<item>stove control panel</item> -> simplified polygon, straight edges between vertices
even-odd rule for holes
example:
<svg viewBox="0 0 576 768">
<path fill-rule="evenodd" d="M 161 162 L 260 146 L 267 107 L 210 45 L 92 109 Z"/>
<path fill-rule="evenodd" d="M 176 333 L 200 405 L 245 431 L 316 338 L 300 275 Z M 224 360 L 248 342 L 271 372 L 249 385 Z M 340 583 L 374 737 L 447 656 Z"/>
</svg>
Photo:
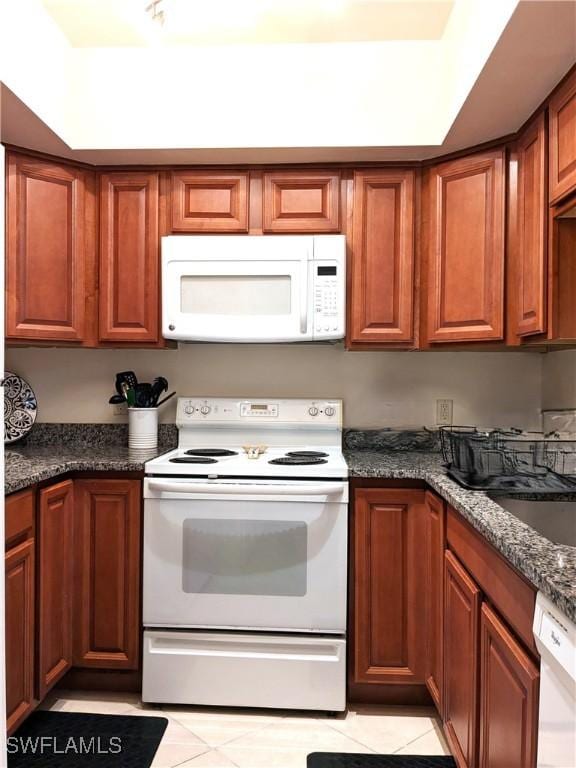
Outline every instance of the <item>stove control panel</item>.
<svg viewBox="0 0 576 768">
<path fill-rule="evenodd" d="M 196 425 L 213 425 L 240 426 L 250 424 L 265 424 L 281 426 L 296 426 L 341 429 L 343 405 L 341 400 L 279 399 L 258 399 L 204 398 L 190 397 L 178 399 L 176 424 L 180 427 L 192 427 Z"/>
</svg>

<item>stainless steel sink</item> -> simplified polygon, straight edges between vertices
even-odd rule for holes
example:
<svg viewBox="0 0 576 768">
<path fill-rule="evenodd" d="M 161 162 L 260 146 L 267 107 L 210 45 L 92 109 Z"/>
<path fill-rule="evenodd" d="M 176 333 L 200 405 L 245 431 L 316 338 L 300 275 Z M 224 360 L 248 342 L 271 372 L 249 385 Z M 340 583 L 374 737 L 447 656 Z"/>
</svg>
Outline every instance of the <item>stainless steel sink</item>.
<svg viewBox="0 0 576 768">
<path fill-rule="evenodd" d="M 559 501 L 547 499 L 539 500 L 527 500 L 522 498 L 501 496 L 494 494 L 489 494 L 490 498 L 513 515 L 533 528 L 554 543 L 576 547 L 576 501 Z"/>
</svg>

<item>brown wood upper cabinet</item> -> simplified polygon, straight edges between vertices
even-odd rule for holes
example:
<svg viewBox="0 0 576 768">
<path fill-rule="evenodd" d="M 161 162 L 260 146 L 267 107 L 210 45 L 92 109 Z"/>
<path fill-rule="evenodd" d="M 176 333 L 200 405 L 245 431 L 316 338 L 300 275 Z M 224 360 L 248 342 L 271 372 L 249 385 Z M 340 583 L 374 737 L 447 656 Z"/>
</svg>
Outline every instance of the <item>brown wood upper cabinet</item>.
<svg viewBox="0 0 576 768">
<path fill-rule="evenodd" d="M 360 488 L 355 491 L 354 513 L 354 602 L 352 683 L 424 684 L 426 639 L 422 627 L 422 617 L 424 613 L 424 563 L 421 530 L 425 512 L 424 491 L 396 489 Z"/>
<path fill-rule="evenodd" d="M 75 547 L 77 561 L 75 615 L 74 666 L 119 669 L 137 669 L 139 661 L 140 573 L 141 485 L 139 480 L 76 480 L 75 485 L 76 527 L 75 532 Z"/>
<path fill-rule="evenodd" d="M 99 337 L 103 342 L 157 342 L 159 338 L 160 287 L 159 240 L 159 173 L 136 172 L 106 173 L 100 177 L 100 280 Z"/>
<path fill-rule="evenodd" d="M 6 334 L 9 339 L 79 342 L 84 341 L 86 330 L 85 177 L 82 169 L 10 153 L 7 158 L 7 239 L 6 278 Z"/>
<path fill-rule="evenodd" d="M 348 340 L 351 345 L 364 343 L 379 344 L 398 343 L 409 346 L 414 338 L 413 322 L 414 298 L 414 202 L 415 174 L 413 170 L 383 169 L 354 172 L 354 187 L 352 237 L 352 263 L 349 300 L 350 328 Z"/>
<path fill-rule="evenodd" d="M 278 171 L 263 173 L 263 231 L 273 233 L 335 233 L 340 231 L 340 173 L 332 171 L 302 171 L 290 172 Z"/>
<path fill-rule="evenodd" d="M 544 114 L 542 112 L 524 131 L 516 145 L 517 175 L 517 192 L 510 202 L 517 206 L 515 247 L 510 255 L 515 264 L 514 282 L 509 288 L 517 292 L 516 302 L 517 310 L 516 318 L 510 318 L 517 336 L 527 336 L 546 332 L 547 251 L 547 172 L 546 127 Z"/>
<path fill-rule="evenodd" d="M 576 70 L 571 75 L 552 97 L 549 103 L 549 142 L 550 184 L 549 195 L 551 203 L 556 203 L 567 194 L 576 189 Z"/>
<path fill-rule="evenodd" d="M 505 151 L 498 150 L 455 159 L 433 167 L 429 170 L 427 189 L 426 236 L 428 247 L 427 302 L 428 341 L 432 343 L 501 340 L 504 332 L 505 178 Z"/>
<path fill-rule="evenodd" d="M 426 666 L 425 676 L 427 687 L 439 712 L 442 712 L 443 700 L 443 600 L 445 533 L 445 505 L 443 500 L 431 492 L 427 492 L 424 535 L 426 551 L 425 556 L 426 573 L 424 583 L 426 598 L 426 618 L 425 622 L 427 639 Z"/>
<path fill-rule="evenodd" d="M 73 623 L 72 619 L 74 550 L 73 543 L 74 503 L 72 479 L 39 491 L 39 500 L 37 534 L 38 557 L 38 697 L 41 701 L 53 685 L 62 677 L 72 664 Z"/>
<path fill-rule="evenodd" d="M 480 733 L 479 762 L 480 768 L 534 768 L 536 760 L 539 673 L 535 664 L 510 633 L 496 614 L 488 605 L 483 604 L 481 614 L 480 718 Z"/>
<path fill-rule="evenodd" d="M 217 172 L 199 170 L 172 171 L 172 193 L 171 197 L 172 211 L 172 228 L 173 232 L 224 233 L 244 233 L 248 231 L 248 221 L 249 173 L 241 171 Z"/>
</svg>

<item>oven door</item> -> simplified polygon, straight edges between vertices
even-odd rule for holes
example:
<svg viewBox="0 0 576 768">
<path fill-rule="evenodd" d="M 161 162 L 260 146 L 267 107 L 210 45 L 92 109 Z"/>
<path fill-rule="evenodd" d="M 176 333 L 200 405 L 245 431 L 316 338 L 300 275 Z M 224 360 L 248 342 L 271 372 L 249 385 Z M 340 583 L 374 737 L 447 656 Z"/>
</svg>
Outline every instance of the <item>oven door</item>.
<svg viewBox="0 0 576 768">
<path fill-rule="evenodd" d="M 312 293 L 314 242 L 312 237 L 297 236 L 290 240 L 250 236 L 236 237 L 169 236 L 162 239 L 163 334 L 165 338 L 193 341 L 240 342 L 274 342 L 310 340 L 313 336 Z"/>
<path fill-rule="evenodd" d="M 347 542 L 347 482 L 207 480 L 187 478 L 147 478 L 145 483 L 144 526 L 144 583 L 143 618 L 145 627 L 220 628 L 344 633 L 346 624 Z"/>
</svg>

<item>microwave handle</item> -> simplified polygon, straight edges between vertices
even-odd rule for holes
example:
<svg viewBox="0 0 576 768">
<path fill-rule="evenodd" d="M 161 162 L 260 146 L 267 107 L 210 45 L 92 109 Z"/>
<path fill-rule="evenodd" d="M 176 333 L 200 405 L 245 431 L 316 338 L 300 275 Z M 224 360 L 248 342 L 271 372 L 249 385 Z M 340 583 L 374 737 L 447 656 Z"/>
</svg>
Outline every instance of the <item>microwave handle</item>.
<svg viewBox="0 0 576 768">
<path fill-rule="evenodd" d="M 309 266 L 306 260 L 303 264 L 301 279 L 300 302 L 300 334 L 307 334 L 308 324 L 308 302 L 309 298 L 308 293 L 308 276 Z"/>
<path fill-rule="evenodd" d="M 334 482 L 309 485 L 265 485 L 201 483 L 172 483 L 168 480 L 148 480 L 148 488 L 152 491 L 179 493 L 213 494 L 220 495 L 226 494 L 241 495 L 271 495 L 275 496 L 282 495 L 303 495 L 307 496 L 316 495 L 330 495 L 343 492 L 346 486 L 342 483 Z"/>
</svg>

